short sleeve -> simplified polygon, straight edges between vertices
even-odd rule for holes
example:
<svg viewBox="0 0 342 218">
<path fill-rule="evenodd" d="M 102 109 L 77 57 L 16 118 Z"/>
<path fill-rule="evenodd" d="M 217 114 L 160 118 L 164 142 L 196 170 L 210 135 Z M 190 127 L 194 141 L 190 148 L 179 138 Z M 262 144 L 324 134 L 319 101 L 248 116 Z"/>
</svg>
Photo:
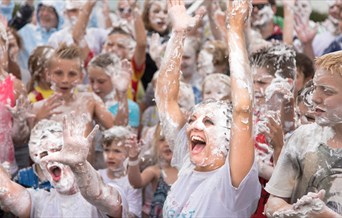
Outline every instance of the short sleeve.
<svg viewBox="0 0 342 218">
<path fill-rule="evenodd" d="M 286 198 L 290 198 L 292 194 L 296 184 L 295 183 L 297 177 L 299 173 L 299 166 L 298 161 L 295 154 L 296 145 L 293 144 L 291 138 L 290 139 L 286 146 L 282 151 L 280 157 L 274 170 L 270 180 L 266 185 L 265 190 L 271 194 L 279 197 Z"/>
</svg>

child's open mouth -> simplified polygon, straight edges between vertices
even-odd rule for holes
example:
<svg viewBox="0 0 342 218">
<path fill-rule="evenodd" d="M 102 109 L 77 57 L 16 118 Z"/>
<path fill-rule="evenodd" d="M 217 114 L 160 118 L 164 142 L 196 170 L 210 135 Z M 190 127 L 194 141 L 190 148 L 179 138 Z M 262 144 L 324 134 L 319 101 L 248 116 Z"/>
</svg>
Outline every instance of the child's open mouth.
<svg viewBox="0 0 342 218">
<path fill-rule="evenodd" d="M 197 154 L 201 152 L 204 148 L 206 145 L 205 139 L 202 138 L 202 137 L 194 135 L 194 136 L 191 137 L 191 151 L 193 154 Z"/>
<path fill-rule="evenodd" d="M 56 182 L 58 182 L 61 178 L 61 173 L 62 171 L 60 167 L 56 166 L 51 166 L 50 168 L 49 166 L 49 171 L 51 175 L 53 180 Z"/>
</svg>

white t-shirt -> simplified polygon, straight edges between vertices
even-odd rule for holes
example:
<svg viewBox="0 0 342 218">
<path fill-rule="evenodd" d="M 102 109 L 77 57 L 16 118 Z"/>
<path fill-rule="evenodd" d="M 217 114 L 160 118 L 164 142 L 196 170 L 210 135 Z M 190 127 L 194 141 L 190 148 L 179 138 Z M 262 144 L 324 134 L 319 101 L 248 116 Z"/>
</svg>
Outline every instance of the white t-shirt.
<svg viewBox="0 0 342 218">
<path fill-rule="evenodd" d="M 92 205 L 83 198 L 80 191 L 73 195 L 63 195 L 59 193 L 54 189 L 51 189 L 51 193 L 40 189 L 28 189 L 31 197 L 31 210 L 30 217 L 108 217 L 99 211 Z"/>
<path fill-rule="evenodd" d="M 239 217 L 250 217 L 255 211 L 260 196 L 261 188 L 258 178 L 258 172 L 256 163 L 254 163 L 250 171 L 243 180 L 238 188 L 234 188 L 231 182 L 229 162 L 227 161 L 221 168 L 208 172 L 199 172 L 194 170 L 194 165 L 190 163 L 190 158 L 188 154 L 188 150 L 185 128 L 184 126 L 179 132 L 177 136 L 173 154 L 173 165 L 181 167 L 179 173 L 177 181 L 173 184 L 165 202 L 164 201 L 163 217 Z"/>
<path fill-rule="evenodd" d="M 99 54 L 101 52 L 103 44 L 105 43 L 108 33 L 108 31 L 103 29 L 97 28 L 88 28 L 86 31 L 86 36 L 85 34 L 84 38 L 87 43 L 90 50 L 95 53 L 95 55 Z M 51 35 L 50 39 L 49 37 L 48 45 L 53 46 L 51 47 L 57 48 L 61 43 L 65 43 L 68 45 L 73 44 L 74 42 L 72 35 L 71 29 L 68 27 L 66 27 L 61 30 Z"/>
<path fill-rule="evenodd" d="M 128 204 L 129 212 L 134 213 L 137 217 L 141 217 L 142 205 L 142 194 L 141 189 L 134 189 L 130 184 L 127 175 L 117 179 L 110 179 L 107 174 L 107 169 L 100 169 L 98 171 L 104 182 L 111 185 L 114 184 L 120 187 L 123 191 L 126 197 Z"/>
<path fill-rule="evenodd" d="M 260 196 L 261 188 L 258 179 L 258 173 L 256 165 L 255 163 L 251 170 L 241 183 L 238 188 L 234 188 L 231 184 L 230 171 L 228 163 L 227 161 L 221 168 L 210 172 L 200 172 L 192 170 L 183 171 L 176 182 L 172 186 L 164 205 L 163 212 L 163 217 L 249 217 L 255 210 Z"/>
</svg>

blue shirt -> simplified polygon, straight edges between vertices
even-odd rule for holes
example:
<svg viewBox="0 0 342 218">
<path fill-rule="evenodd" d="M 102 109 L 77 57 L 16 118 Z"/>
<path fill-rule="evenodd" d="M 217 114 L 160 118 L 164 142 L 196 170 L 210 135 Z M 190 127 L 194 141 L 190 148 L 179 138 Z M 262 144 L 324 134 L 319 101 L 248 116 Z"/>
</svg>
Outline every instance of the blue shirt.
<svg viewBox="0 0 342 218">
<path fill-rule="evenodd" d="M 129 120 L 128 125 L 132 127 L 138 127 L 140 123 L 140 110 L 138 104 L 129 99 L 128 100 L 129 118 Z M 115 103 L 115 104 L 109 107 L 108 109 L 114 116 L 117 114 L 118 110 L 118 103 Z"/>
<path fill-rule="evenodd" d="M 49 181 L 44 181 L 40 182 L 38 177 L 34 171 L 33 167 L 29 167 L 19 170 L 19 171 L 15 179 L 15 182 L 27 188 L 39 189 L 43 189 L 49 191 L 52 187 Z"/>
</svg>

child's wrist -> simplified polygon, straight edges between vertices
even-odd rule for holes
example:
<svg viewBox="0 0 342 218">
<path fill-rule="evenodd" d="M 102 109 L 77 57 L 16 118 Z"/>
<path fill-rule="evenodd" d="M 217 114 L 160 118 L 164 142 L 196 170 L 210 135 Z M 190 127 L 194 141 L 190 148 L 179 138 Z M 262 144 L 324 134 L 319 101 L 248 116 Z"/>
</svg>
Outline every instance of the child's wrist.
<svg viewBox="0 0 342 218">
<path fill-rule="evenodd" d="M 130 157 L 128 161 L 128 166 L 138 166 L 140 162 L 140 159 L 137 157 L 133 159 Z"/>
</svg>

